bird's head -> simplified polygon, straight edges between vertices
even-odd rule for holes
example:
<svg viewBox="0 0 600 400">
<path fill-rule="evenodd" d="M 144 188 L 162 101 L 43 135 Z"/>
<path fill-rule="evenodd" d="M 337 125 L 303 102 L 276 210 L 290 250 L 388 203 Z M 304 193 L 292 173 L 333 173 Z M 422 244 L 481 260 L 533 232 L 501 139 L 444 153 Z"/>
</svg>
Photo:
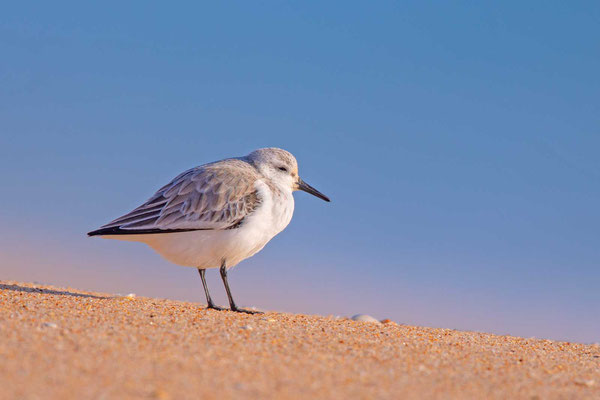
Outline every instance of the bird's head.
<svg viewBox="0 0 600 400">
<path fill-rule="evenodd" d="M 248 161 L 254 165 L 259 171 L 264 176 L 280 187 L 293 191 L 300 190 L 304 191 L 329 202 L 330 199 L 303 181 L 298 174 L 298 165 L 294 156 L 290 153 L 284 150 L 277 148 L 262 148 L 254 151 L 247 156 Z"/>
</svg>

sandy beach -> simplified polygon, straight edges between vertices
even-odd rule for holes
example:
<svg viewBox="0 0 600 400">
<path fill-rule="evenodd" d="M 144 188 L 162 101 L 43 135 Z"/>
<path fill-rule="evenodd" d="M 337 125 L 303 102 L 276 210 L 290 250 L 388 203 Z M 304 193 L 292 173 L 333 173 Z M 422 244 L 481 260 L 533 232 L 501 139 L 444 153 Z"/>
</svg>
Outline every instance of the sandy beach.
<svg viewBox="0 0 600 400">
<path fill-rule="evenodd" d="M 342 318 L 274 313 L 251 315 L 205 310 L 204 305 L 177 301 L 86 292 L 79 290 L 0 280 L 0 399 L 110 399 L 117 398 L 180 399 L 191 398 L 214 399 L 241 398 L 304 399 L 308 398 L 349 399 L 497 398 L 540 399 L 600 398 L 600 346 L 401 325 L 358 322 Z"/>
</svg>

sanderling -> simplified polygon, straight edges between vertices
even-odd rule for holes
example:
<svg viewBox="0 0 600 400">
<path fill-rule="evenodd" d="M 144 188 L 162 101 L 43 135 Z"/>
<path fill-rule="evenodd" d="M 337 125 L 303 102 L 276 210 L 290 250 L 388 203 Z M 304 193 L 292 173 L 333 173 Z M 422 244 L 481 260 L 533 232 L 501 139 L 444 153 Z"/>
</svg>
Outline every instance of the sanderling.
<svg viewBox="0 0 600 400">
<path fill-rule="evenodd" d="M 254 313 L 236 306 L 227 279 L 227 270 L 260 251 L 269 241 L 289 224 L 294 210 L 293 191 L 302 190 L 329 202 L 329 198 L 306 183 L 299 177 L 297 162 L 294 156 L 285 150 L 274 148 L 263 148 L 255 151 L 244 157 L 227 159 L 199 166 L 185 171 L 159 190 L 146 202 L 132 211 L 93 231 L 87 235 L 120 240 L 141 242 L 147 244 L 167 260 L 179 265 L 198 268 L 209 308 L 222 310 L 212 301 L 205 278 L 205 269 L 219 268 L 232 311 Z"/>
</svg>

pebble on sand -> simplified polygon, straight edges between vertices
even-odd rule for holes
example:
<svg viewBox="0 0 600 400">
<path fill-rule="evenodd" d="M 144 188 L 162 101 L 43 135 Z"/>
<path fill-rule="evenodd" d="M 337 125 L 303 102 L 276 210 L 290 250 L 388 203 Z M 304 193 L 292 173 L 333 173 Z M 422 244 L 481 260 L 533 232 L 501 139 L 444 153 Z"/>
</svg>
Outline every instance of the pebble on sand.
<svg viewBox="0 0 600 400">
<path fill-rule="evenodd" d="M 380 323 L 378 320 L 371 316 L 366 314 L 356 314 L 358 315 L 354 315 L 351 319 L 355 321 L 364 322 L 376 323 Z"/>
</svg>

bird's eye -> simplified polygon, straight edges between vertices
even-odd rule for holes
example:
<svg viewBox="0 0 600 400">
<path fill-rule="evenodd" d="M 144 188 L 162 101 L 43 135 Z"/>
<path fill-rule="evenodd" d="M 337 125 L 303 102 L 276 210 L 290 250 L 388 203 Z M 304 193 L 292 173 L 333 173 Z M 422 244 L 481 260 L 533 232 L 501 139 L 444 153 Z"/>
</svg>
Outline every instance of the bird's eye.
<svg viewBox="0 0 600 400">
<path fill-rule="evenodd" d="M 288 172 L 287 168 L 282 166 L 280 167 L 278 167 L 278 169 L 284 172 Z"/>
</svg>

